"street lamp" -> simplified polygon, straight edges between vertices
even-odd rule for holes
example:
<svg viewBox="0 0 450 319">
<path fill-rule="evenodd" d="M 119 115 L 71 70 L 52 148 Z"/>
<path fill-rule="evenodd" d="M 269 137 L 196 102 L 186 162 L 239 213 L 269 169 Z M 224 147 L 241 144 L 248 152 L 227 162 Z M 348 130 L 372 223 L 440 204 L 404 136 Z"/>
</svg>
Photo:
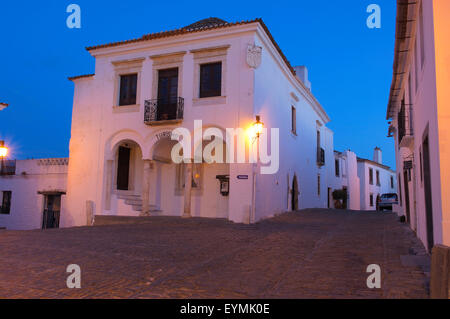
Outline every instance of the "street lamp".
<svg viewBox="0 0 450 319">
<path fill-rule="evenodd" d="M 8 148 L 4 146 L 4 141 L 0 141 L 0 157 L 2 158 L 6 157 L 8 152 Z"/>
<path fill-rule="evenodd" d="M 1 162 L 0 173 L 3 173 L 4 169 L 4 158 L 7 156 L 8 152 L 8 148 L 4 146 L 4 141 L 0 141 L 0 156 Z"/>
<path fill-rule="evenodd" d="M 259 138 L 263 131 L 264 124 L 260 121 L 260 116 L 258 115 L 256 115 L 256 122 L 253 123 L 253 130 L 257 138 Z"/>
</svg>

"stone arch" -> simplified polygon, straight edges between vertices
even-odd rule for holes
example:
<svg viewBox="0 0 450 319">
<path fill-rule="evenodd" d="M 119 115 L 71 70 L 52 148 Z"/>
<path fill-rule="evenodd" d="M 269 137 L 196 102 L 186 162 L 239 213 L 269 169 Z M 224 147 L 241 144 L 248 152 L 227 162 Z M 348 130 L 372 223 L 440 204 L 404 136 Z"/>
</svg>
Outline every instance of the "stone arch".
<svg viewBox="0 0 450 319">
<path fill-rule="evenodd" d="M 115 157 L 117 150 L 121 143 L 128 141 L 137 144 L 140 148 L 142 152 L 143 157 L 145 157 L 145 146 L 142 135 L 137 132 L 133 130 L 122 130 L 115 133 L 106 141 L 105 146 L 105 158 L 112 161 Z"/>
</svg>

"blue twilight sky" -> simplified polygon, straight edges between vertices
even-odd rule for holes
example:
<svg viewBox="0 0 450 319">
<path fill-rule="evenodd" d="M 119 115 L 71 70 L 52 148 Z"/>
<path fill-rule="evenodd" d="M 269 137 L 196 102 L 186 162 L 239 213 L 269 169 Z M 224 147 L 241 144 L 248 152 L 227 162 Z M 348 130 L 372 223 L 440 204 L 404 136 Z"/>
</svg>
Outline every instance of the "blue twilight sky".
<svg viewBox="0 0 450 319">
<path fill-rule="evenodd" d="M 334 132 L 335 150 L 351 149 L 360 156 L 372 159 L 373 149 L 376 145 L 383 149 L 384 164 L 395 166 L 393 140 L 386 137 L 387 129 L 385 117 L 392 72 L 396 8 L 394 0 L 349 0 L 333 1 L 327 0 L 265 1 L 148 1 L 115 1 L 60 0 L 48 1 L 0 1 L 0 25 L 0 101 L 9 103 L 10 107 L 0 112 L 0 139 L 4 139 L 11 148 L 11 157 L 19 159 L 68 156 L 73 90 L 73 83 L 67 80 L 68 76 L 90 73 L 94 73 L 94 60 L 84 48 L 86 46 L 139 37 L 144 34 L 178 28 L 207 17 L 217 17 L 231 22 L 261 17 L 293 66 L 304 65 L 308 67 L 312 90 L 331 118 L 329 126 Z M 369 29 L 366 25 L 366 7 L 373 2 L 381 6 L 382 29 Z M 81 29 L 69 29 L 66 25 L 66 7 L 73 2 L 81 7 Z"/>
</svg>

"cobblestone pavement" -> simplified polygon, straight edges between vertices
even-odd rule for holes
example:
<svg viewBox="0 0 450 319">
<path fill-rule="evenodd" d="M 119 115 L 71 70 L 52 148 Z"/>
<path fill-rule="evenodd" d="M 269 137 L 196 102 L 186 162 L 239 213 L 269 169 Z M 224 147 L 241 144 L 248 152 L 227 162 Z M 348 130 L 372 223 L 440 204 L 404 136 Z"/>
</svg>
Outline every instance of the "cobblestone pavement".
<svg viewBox="0 0 450 319">
<path fill-rule="evenodd" d="M 289 213 L 252 225 L 237 225 L 222 220 L 151 217 L 137 224 L 111 225 L 48 230 L 18 231 L 0 231 L 0 298 L 371 298 L 427 298 L 427 277 L 420 268 L 403 266 L 399 257 L 414 252 L 423 252 L 423 247 L 406 225 L 400 223 L 395 215 L 388 213 L 379 213 L 319 210 L 307 210 L 296 213 Z M 367 277 L 366 268 L 370 264 L 380 264 L 382 271 L 382 289 L 367 289 L 366 281 Z M 66 267 L 70 264 L 78 264 L 81 268 L 81 289 L 68 289 Z"/>
</svg>

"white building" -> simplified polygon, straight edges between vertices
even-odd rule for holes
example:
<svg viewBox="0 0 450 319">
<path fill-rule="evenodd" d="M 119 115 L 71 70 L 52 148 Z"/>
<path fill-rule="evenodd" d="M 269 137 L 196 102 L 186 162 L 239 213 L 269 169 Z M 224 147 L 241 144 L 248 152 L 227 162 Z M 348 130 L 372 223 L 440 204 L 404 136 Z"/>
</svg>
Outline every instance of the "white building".
<svg viewBox="0 0 450 319">
<path fill-rule="evenodd" d="M 8 107 L 9 105 L 6 103 L 0 102 L 0 111 Z"/>
<path fill-rule="evenodd" d="M 395 144 L 401 206 L 398 213 L 405 216 L 411 227 L 429 250 L 436 244 L 450 245 L 450 131 L 446 128 L 450 127 L 450 71 L 449 67 L 450 45 L 450 1 L 442 0 L 410 1 L 398 1 L 398 7 L 393 78 L 386 117 L 391 120 L 389 130 L 395 140 Z"/>
<path fill-rule="evenodd" d="M 397 189 L 396 172 L 392 170 L 387 166 L 382 163 L 382 151 L 377 146 L 374 150 L 373 160 L 366 159 L 357 157 L 355 153 L 349 150 L 342 152 L 335 151 L 335 180 L 332 186 L 332 190 L 343 189 L 347 190 L 347 198 L 345 207 L 352 210 L 359 210 L 372 211 L 377 209 L 377 201 L 382 194 L 397 193 Z"/>
<path fill-rule="evenodd" d="M 60 207 L 64 205 L 67 180 L 67 175 L 68 159 L 62 158 L 57 159 L 50 159 L 5 161 L 2 166 L 0 178 L 0 228 L 16 229 L 20 230 L 27 229 L 54 227 L 58 226 Z"/>
<path fill-rule="evenodd" d="M 137 39 L 86 48 L 95 59 L 95 74 L 70 78 L 75 85 L 67 185 L 67 194 L 61 205 L 60 226 L 65 227 L 90 224 L 94 215 L 119 215 L 123 216 L 160 215 L 224 218 L 239 223 L 253 222 L 288 210 L 317 207 L 327 207 L 329 200 L 328 184 L 333 172 L 333 133 L 327 128 L 328 116 L 313 94 L 305 67 L 292 68 L 261 19 L 231 24 L 216 18 L 209 18 L 177 30 L 146 35 Z M 260 140 L 266 139 L 270 141 L 268 148 L 272 158 L 270 163 L 251 163 L 248 159 L 254 144 L 246 139 L 246 163 L 196 163 L 176 164 L 172 161 L 171 150 L 177 142 L 171 139 L 175 128 L 184 128 L 194 135 L 209 128 L 216 128 L 225 135 L 226 128 L 250 128 L 258 115 L 268 130 L 261 135 Z M 191 154 L 206 148 L 208 143 L 200 142 L 191 147 Z M 270 128 L 279 128 L 279 152 L 277 152 L 276 133 L 270 132 Z M 195 120 L 202 120 L 203 130 L 194 127 Z M 218 140 L 218 144 L 233 148 L 226 141 Z M 273 171 L 268 174 L 261 174 L 261 168 Z M 38 212 L 43 210 L 42 205 L 37 205 Z M 28 228 L 40 227 L 37 223 Z M 190 160 L 199 160 L 191 155 Z"/>
</svg>

